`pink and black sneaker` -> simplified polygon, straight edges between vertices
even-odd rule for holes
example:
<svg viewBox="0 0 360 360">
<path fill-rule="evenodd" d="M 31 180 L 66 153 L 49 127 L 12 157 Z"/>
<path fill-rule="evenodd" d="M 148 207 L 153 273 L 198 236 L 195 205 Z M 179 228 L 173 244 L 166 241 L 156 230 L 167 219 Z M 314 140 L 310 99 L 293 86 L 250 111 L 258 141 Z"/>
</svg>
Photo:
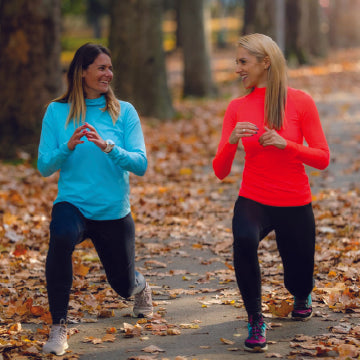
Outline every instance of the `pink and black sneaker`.
<svg viewBox="0 0 360 360">
<path fill-rule="evenodd" d="M 294 308 L 291 315 L 293 320 L 304 321 L 309 320 L 312 316 L 312 302 L 311 293 L 305 300 L 301 300 L 294 297 Z"/>
<path fill-rule="evenodd" d="M 262 314 L 255 314 L 249 316 L 248 329 L 249 335 L 245 342 L 245 350 L 252 352 L 262 352 L 266 351 L 268 347 L 266 340 L 266 331 L 267 327 L 264 321 Z"/>
</svg>

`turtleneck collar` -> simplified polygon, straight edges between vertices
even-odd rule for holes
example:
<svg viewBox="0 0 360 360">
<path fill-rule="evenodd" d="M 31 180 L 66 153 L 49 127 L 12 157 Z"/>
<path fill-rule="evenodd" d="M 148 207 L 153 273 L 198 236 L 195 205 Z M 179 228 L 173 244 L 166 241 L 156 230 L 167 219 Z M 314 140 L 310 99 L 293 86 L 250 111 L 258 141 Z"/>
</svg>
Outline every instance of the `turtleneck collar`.
<svg viewBox="0 0 360 360">
<path fill-rule="evenodd" d="M 253 94 L 255 96 L 265 96 L 266 91 L 266 87 L 260 87 L 262 88 L 255 87 L 254 88 L 251 94 Z"/>
<path fill-rule="evenodd" d="M 101 95 L 100 97 L 93 99 L 89 99 L 85 98 L 86 107 L 87 106 L 105 106 L 106 102 L 105 95 Z"/>
</svg>

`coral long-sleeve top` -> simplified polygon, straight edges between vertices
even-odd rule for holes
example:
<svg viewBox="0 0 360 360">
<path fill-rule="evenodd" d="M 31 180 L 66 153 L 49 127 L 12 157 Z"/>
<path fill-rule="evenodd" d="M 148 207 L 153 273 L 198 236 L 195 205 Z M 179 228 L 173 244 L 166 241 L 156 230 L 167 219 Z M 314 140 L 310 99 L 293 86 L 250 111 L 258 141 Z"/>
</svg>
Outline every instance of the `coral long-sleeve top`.
<svg viewBox="0 0 360 360">
<path fill-rule="evenodd" d="M 329 163 L 330 153 L 315 104 L 312 98 L 302 91 L 291 88 L 288 89 L 285 111 L 285 119 L 283 128 L 277 132 L 288 142 L 283 150 L 272 146 L 262 146 L 259 142 L 259 138 L 264 132 L 264 105 L 266 88 L 256 88 L 248 95 L 231 101 L 226 111 L 224 118 L 221 138 L 216 155 L 213 161 L 213 168 L 216 175 L 219 179 L 223 179 L 230 173 L 232 165 L 238 146 L 237 144 L 230 144 L 228 140 L 237 122 L 252 122 L 260 129 L 256 135 L 242 138 L 245 154 L 245 162 L 239 195 L 266 205 L 277 206 L 301 206 L 311 202 L 311 191 L 304 164 L 319 169 L 325 169 Z M 303 144 L 305 139 L 307 145 Z"/>
</svg>

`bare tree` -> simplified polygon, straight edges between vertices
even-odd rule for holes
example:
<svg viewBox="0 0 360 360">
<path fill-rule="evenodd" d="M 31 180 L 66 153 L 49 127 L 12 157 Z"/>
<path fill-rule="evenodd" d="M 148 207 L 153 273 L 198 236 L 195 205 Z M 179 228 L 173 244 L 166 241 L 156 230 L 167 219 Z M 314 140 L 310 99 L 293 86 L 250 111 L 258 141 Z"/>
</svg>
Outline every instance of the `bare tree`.
<svg viewBox="0 0 360 360">
<path fill-rule="evenodd" d="M 198 96 L 198 97 L 215 95 L 216 89 L 212 77 L 210 61 L 211 57 L 210 44 L 210 30 L 208 27 L 210 18 L 209 9 L 206 0 L 179 0 L 180 12 L 179 21 L 180 19 L 180 31 L 181 43 L 183 47 L 184 67 L 184 85 L 183 96 Z"/>
<path fill-rule="evenodd" d="M 163 9 L 161 0 L 112 0 L 110 7 L 111 20 L 109 46 L 112 52 L 113 63 L 115 70 L 114 86 L 117 94 L 121 99 L 132 102 L 142 115 L 155 117 L 161 119 L 170 119 L 174 114 L 171 98 L 167 83 L 167 77 L 165 63 L 165 55 L 163 47 L 162 19 Z"/>
<path fill-rule="evenodd" d="M 61 86 L 60 46 L 60 0 L 22 0 L 12 1 L 0 0 L 0 81 L 1 85 L 0 96 L 2 104 L 0 114 L 0 158 L 14 158 L 19 150 L 26 151 L 32 155 L 36 154 L 45 104 L 59 93 Z"/>
</svg>

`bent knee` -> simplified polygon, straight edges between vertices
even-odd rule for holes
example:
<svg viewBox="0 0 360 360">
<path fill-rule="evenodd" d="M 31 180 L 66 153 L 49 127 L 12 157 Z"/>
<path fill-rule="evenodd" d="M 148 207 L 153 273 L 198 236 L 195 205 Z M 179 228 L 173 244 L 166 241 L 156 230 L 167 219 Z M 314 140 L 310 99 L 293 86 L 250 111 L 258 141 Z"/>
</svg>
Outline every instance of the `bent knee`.
<svg viewBox="0 0 360 360">
<path fill-rule="evenodd" d="M 60 249 L 71 251 L 75 248 L 75 246 L 79 241 L 80 236 L 74 227 L 57 226 L 51 223 L 50 228 L 50 246 Z"/>
<path fill-rule="evenodd" d="M 234 251 L 238 252 L 245 253 L 257 252 L 259 243 L 259 241 L 258 237 L 248 234 L 240 234 L 234 237 L 233 245 Z"/>
<path fill-rule="evenodd" d="M 119 277 L 117 278 L 108 278 L 108 281 L 113 290 L 120 296 L 126 299 L 132 296 L 135 284 L 127 279 L 121 278 L 123 277 Z"/>
</svg>

